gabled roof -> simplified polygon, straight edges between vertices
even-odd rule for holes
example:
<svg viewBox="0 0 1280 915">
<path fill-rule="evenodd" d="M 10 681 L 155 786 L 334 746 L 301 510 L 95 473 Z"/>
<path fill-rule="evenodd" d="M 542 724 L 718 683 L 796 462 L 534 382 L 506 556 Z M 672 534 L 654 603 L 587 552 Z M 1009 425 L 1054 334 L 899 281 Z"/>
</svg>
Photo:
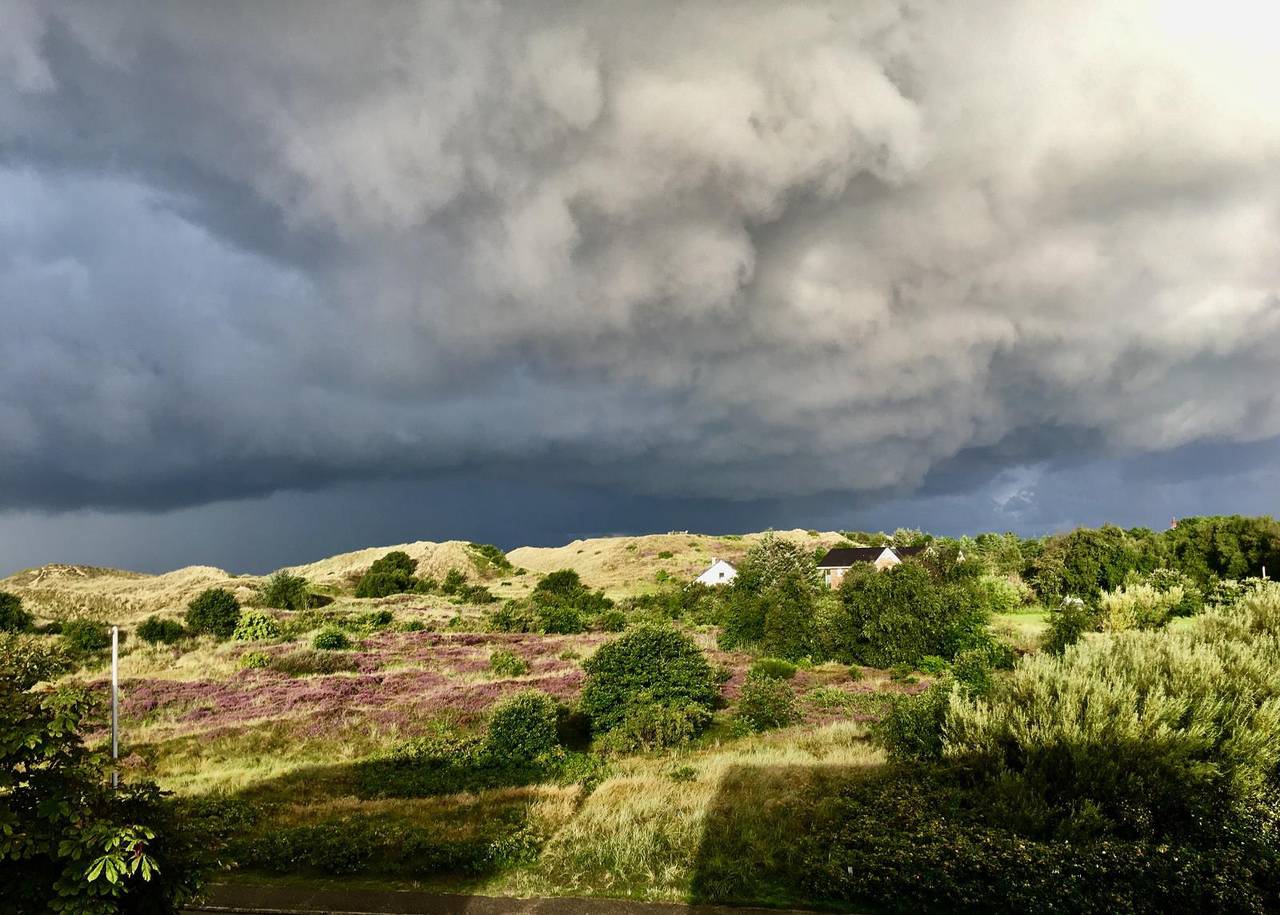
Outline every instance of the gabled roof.
<svg viewBox="0 0 1280 915">
<path fill-rule="evenodd" d="M 887 547 L 853 547 L 851 548 L 835 548 L 830 550 L 818 564 L 818 568 L 841 568 L 850 566 L 858 562 L 874 562 L 884 551 Z"/>
<path fill-rule="evenodd" d="M 831 549 L 818 564 L 817 568 L 845 568 L 859 562 L 873 563 L 887 550 L 897 555 L 899 559 L 903 559 L 920 554 L 927 548 L 922 546 L 912 547 L 885 547 L 856 547 Z"/>
</svg>

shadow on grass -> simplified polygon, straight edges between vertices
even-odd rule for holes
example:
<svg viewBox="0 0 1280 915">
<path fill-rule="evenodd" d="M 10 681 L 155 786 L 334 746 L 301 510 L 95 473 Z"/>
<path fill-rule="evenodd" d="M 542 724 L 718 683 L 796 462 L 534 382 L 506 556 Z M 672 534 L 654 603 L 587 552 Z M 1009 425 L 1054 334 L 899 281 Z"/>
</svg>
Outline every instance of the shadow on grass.
<svg viewBox="0 0 1280 915">
<path fill-rule="evenodd" d="M 831 893 L 826 871 L 834 866 L 826 839 L 835 835 L 850 797 L 864 793 L 887 780 L 885 767 L 853 765 L 738 765 L 725 771 L 705 820 L 690 883 L 690 901 L 696 904 L 772 905 L 863 912 L 887 911 L 870 900 Z"/>
</svg>

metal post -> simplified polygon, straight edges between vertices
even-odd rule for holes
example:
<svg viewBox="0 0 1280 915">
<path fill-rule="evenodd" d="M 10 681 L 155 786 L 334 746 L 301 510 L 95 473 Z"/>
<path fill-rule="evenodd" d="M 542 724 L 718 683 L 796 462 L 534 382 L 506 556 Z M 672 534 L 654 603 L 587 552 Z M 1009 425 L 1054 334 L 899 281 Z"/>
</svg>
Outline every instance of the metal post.
<svg viewBox="0 0 1280 915">
<path fill-rule="evenodd" d="M 112 788 L 118 787 L 118 637 L 119 631 L 118 626 L 112 626 L 111 660 L 111 722 Z"/>
</svg>

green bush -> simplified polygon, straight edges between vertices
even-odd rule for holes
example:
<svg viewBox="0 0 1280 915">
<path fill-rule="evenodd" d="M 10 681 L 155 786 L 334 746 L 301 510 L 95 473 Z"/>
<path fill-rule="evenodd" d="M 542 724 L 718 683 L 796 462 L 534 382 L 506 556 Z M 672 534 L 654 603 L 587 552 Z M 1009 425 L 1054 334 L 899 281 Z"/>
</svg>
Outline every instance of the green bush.
<svg viewBox="0 0 1280 915">
<path fill-rule="evenodd" d="M 456 595 L 463 602 L 475 605 L 484 605 L 492 603 L 497 600 L 488 587 L 476 584 L 463 586 L 457 590 Z"/>
<path fill-rule="evenodd" d="M 662 750 L 681 745 L 694 738 L 710 724 L 712 716 L 710 709 L 704 705 L 692 702 L 672 702 L 662 703 L 642 698 L 628 704 L 624 713 L 598 741 L 598 748 L 605 752 L 624 754 Z"/>
<path fill-rule="evenodd" d="M 623 611 L 614 609 L 607 611 L 599 615 L 596 619 L 596 628 L 602 631 L 615 633 L 623 631 L 627 625 L 627 619 L 626 615 Z"/>
<path fill-rule="evenodd" d="M 586 628 L 583 612 L 576 606 L 569 603 L 551 602 L 536 605 L 536 612 L 538 623 L 538 631 L 549 634 L 573 634 L 583 632 Z"/>
<path fill-rule="evenodd" d="M 898 695 L 893 697 L 886 713 L 873 727 L 873 733 L 884 746 L 892 759 L 905 760 L 930 760 L 940 758 L 943 750 L 942 730 L 953 684 L 949 681 L 942 681 L 915 695 Z"/>
<path fill-rule="evenodd" d="M 490 714 L 486 739 L 488 751 L 499 759 L 532 760 L 557 750 L 557 705 L 551 697 L 537 690 L 527 690 L 509 697 L 496 705 Z"/>
<path fill-rule="evenodd" d="M 392 551 L 372 563 L 357 583 L 355 594 L 356 598 L 379 598 L 412 590 L 416 583 L 413 576 L 419 563 L 403 551 Z"/>
<path fill-rule="evenodd" d="M 748 731 L 756 732 L 788 726 L 798 722 L 801 717 L 795 692 L 787 681 L 753 672 L 745 680 L 736 708 L 735 715 L 738 725 Z"/>
<path fill-rule="evenodd" d="M 234 631 L 232 638 L 238 641 L 261 641 L 274 639 L 280 637 L 280 627 L 275 617 L 266 612 L 250 610 L 242 613 Z"/>
<path fill-rule="evenodd" d="M 351 641 L 343 630 L 334 626 L 326 626 L 316 633 L 312 640 L 313 649 L 327 651 L 339 651 L 351 648 Z"/>
<path fill-rule="evenodd" d="M 223 639 L 228 638 L 233 634 L 240 617 L 240 605 L 234 594 L 224 588 L 211 588 L 205 590 L 189 603 L 186 613 L 186 627 L 193 634 L 210 634 Z"/>
<path fill-rule="evenodd" d="M 392 625 L 395 619 L 393 611 L 386 609 L 379 609 L 351 615 L 339 620 L 339 625 L 351 631 L 363 633 L 372 633 L 386 628 Z"/>
<path fill-rule="evenodd" d="M 136 633 L 141 640 L 149 644 L 173 644 L 186 637 L 187 632 L 184 626 L 178 620 L 151 615 L 137 627 Z"/>
<path fill-rule="evenodd" d="M 990 613 L 1007 613 L 1015 610 L 1023 604 L 1023 595 L 1017 586 L 1006 577 L 990 575 L 985 575 L 980 578 L 978 585 L 980 589 L 983 604 Z"/>
<path fill-rule="evenodd" d="M 290 676 L 323 675 L 358 670 L 358 664 L 352 655 L 335 651 L 307 649 L 300 649 L 285 654 L 272 656 L 269 664 L 270 668 Z"/>
<path fill-rule="evenodd" d="M 522 676 L 530 672 L 530 665 L 523 657 L 510 650 L 503 648 L 498 648 L 491 652 L 489 659 L 490 671 L 495 675 L 503 678 Z"/>
<path fill-rule="evenodd" d="M 837 625 L 842 632 L 839 660 L 855 660 L 868 665 L 882 668 L 902 663 L 915 667 L 928 654 L 950 660 L 960 651 L 991 641 L 985 626 L 991 616 L 983 603 L 980 579 L 964 575 L 952 581 L 938 579 L 919 563 L 909 561 L 883 571 L 855 566 L 843 579 L 839 592 L 843 613 Z"/>
<path fill-rule="evenodd" d="M 517 633 L 530 633 L 539 631 L 538 615 L 532 604 L 526 601 L 508 600 L 500 607 L 487 613 L 486 626 L 490 631 Z"/>
<path fill-rule="evenodd" d="M 263 669 L 271 666 L 272 659 L 271 655 L 266 652 L 260 651 L 248 651 L 241 655 L 239 659 L 239 666 L 244 669 Z"/>
<path fill-rule="evenodd" d="M 1165 624 L 1176 609 L 1183 603 L 1184 593 L 1181 587 L 1174 585 L 1163 591 L 1149 584 L 1130 584 L 1114 590 L 1102 592 L 1099 599 L 1101 624 L 1104 631 L 1115 632 L 1126 631 L 1130 629 L 1155 629 Z"/>
<path fill-rule="evenodd" d="M 362 575 L 356 586 L 354 596 L 358 598 L 380 598 L 404 592 L 412 587 L 408 579 L 391 572 L 374 572 L 370 571 Z"/>
<path fill-rule="evenodd" d="M 0 631 L 13 632 L 21 632 L 29 630 L 34 622 L 33 616 L 23 609 L 21 597 L 8 592 L 0 591 Z"/>
<path fill-rule="evenodd" d="M 111 644 L 110 626 L 106 622 L 80 619 L 64 622 L 61 635 L 63 643 L 67 650 L 74 654 L 90 654 L 108 649 Z M 120 635 L 123 641 L 124 634 L 122 631 Z"/>
<path fill-rule="evenodd" d="M 811 654 L 815 644 L 815 589 L 809 579 L 791 571 L 770 584 L 762 591 L 752 590 L 750 583 L 754 578 L 743 580 L 741 576 L 724 590 L 721 633 L 718 641 L 722 649 L 755 648 L 768 654 L 794 661 Z"/>
<path fill-rule="evenodd" d="M 709 711 L 718 698 L 718 689 L 711 667 L 702 653 L 689 637 L 671 628 L 647 625 L 635 626 L 615 641 L 605 645 L 583 663 L 587 676 L 580 703 L 598 731 L 607 731 L 622 724 L 635 704 L 667 706 L 682 709 L 686 722 L 695 723 L 703 719 L 688 710 L 691 705 Z"/>
<path fill-rule="evenodd" d="M 296 575 L 284 570 L 280 570 L 270 576 L 260 590 L 259 600 L 263 606 L 278 609 L 298 611 L 306 610 L 310 605 L 309 584 L 306 578 L 300 575 Z"/>
<path fill-rule="evenodd" d="M 927 655 L 920 660 L 919 669 L 924 673 L 934 676 L 940 675 L 946 672 L 950 669 L 950 663 L 945 659 L 935 655 Z"/>
<path fill-rule="evenodd" d="M 796 665 L 784 659 L 765 657 L 753 662 L 748 675 L 766 677 L 782 680 L 788 680 L 794 677 L 797 670 Z"/>
<path fill-rule="evenodd" d="M 1050 611 L 1048 619 L 1049 627 L 1043 638 L 1042 647 L 1048 653 L 1059 654 L 1082 639 L 1084 633 L 1092 629 L 1096 622 L 1096 613 L 1080 598 L 1068 597 L 1063 599 L 1059 605 Z"/>
<path fill-rule="evenodd" d="M 450 568 L 447 572 L 440 586 L 441 593 L 448 595 L 455 594 L 466 585 L 466 578 L 464 573 L 455 568 Z"/>
<path fill-rule="evenodd" d="M 657 553 L 657 558 L 662 559 L 671 559 L 674 555 L 672 551 L 668 550 L 664 550 Z"/>
<path fill-rule="evenodd" d="M 416 580 L 412 589 L 415 594 L 428 594 L 435 593 L 440 587 L 439 582 L 433 577 L 428 576 L 420 578 Z"/>
</svg>

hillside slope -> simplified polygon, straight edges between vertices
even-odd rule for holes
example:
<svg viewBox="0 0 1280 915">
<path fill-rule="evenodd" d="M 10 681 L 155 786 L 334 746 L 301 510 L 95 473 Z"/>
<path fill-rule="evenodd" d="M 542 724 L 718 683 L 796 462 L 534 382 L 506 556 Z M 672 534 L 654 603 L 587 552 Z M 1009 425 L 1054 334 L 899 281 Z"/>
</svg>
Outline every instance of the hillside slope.
<svg viewBox="0 0 1280 915">
<path fill-rule="evenodd" d="M 736 564 L 742 560 L 751 545 L 763 537 L 764 533 L 737 535 L 711 535 L 672 532 L 665 534 L 593 538 L 574 541 L 562 547 L 522 547 L 507 553 L 512 564 L 543 574 L 562 568 L 574 568 L 588 585 L 614 593 L 631 593 L 652 587 L 660 569 L 679 579 L 690 579 L 702 573 L 717 557 Z M 774 532 L 776 536 L 799 543 L 807 548 L 830 547 L 844 538 L 836 532 L 810 532 L 798 529 Z"/>
<path fill-rule="evenodd" d="M 618 597 L 653 589 L 661 578 L 690 579 L 704 571 L 716 557 L 737 563 L 764 533 L 720 536 L 674 532 L 665 534 L 590 538 L 555 547 L 520 547 L 507 554 L 516 570 L 526 569 L 534 575 L 512 573 L 479 575 L 473 552 L 464 541 L 425 541 L 361 549 L 292 567 L 288 570 L 306 577 L 316 588 L 349 594 L 357 578 L 374 561 L 392 550 L 401 550 L 418 561 L 418 574 L 441 579 L 453 567 L 490 585 L 501 598 L 525 594 L 541 574 L 565 568 L 575 569 L 586 584 Z M 212 566 L 192 566 L 159 575 L 77 565 L 55 564 L 19 572 L 0 581 L 0 589 L 18 594 L 36 614 L 47 619 L 91 617 L 130 625 L 152 613 L 181 611 L 192 598 L 208 587 L 223 587 L 235 592 L 242 602 L 249 602 L 264 576 L 233 574 Z M 842 539 L 840 534 L 793 530 L 774 533 L 811 549 L 833 545 Z"/>
</svg>

